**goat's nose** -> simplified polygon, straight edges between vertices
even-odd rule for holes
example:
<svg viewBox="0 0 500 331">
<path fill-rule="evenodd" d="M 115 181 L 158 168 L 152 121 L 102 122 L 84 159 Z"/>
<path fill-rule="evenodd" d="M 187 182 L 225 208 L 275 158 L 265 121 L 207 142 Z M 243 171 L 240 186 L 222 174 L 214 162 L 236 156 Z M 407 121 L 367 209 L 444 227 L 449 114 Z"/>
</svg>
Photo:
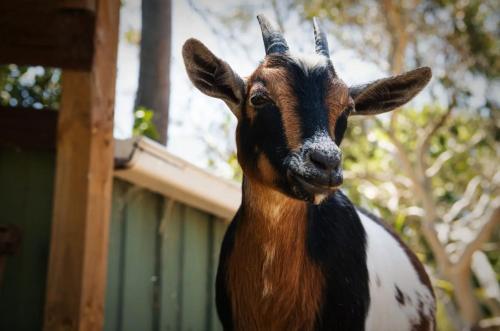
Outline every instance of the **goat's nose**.
<svg viewBox="0 0 500 331">
<path fill-rule="evenodd" d="M 340 165 L 341 161 L 340 153 L 336 152 L 332 152 L 323 150 L 312 150 L 309 154 L 309 158 L 311 162 L 319 170 L 329 173 L 338 169 Z"/>
</svg>

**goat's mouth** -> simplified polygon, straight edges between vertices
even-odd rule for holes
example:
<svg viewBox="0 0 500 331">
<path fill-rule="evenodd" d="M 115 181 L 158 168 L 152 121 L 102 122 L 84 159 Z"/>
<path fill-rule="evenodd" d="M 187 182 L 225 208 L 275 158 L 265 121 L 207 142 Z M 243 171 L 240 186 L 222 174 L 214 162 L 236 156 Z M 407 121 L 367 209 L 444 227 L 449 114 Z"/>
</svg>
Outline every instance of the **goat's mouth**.
<svg viewBox="0 0 500 331">
<path fill-rule="evenodd" d="M 325 198 L 340 188 L 343 180 L 342 172 L 340 171 L 329 178 L 317 177 L 307 177 L 290 169 L 288 169 L 287 174 L 293 192 L 298 198 L 315 203 L 320 203 Z"/>
<path fill-rule="evenodd" d="M 339 161 L 335 166 L 329 166 L 330 164 L 322 162 L 315 162 L 309 157 L 305 157 L 297 153 L 292 153 L 286 160 L 284 164 L 287 172 L 287 179 L 293 196 L 299 199 L 315 203 L 320 203 L 324 198 L 328 196 L 339 188 L 343 181 L 343 175 L 341 166 Z"/>
</svg>

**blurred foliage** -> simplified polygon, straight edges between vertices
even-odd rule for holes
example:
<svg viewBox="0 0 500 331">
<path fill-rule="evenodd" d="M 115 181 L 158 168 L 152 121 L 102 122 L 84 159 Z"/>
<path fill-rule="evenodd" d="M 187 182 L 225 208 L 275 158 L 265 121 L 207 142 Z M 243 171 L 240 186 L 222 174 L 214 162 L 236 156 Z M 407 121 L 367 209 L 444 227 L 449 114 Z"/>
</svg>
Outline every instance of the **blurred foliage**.
<svg viewBox="0 0 500 331">
<path fill-rule="evenodd" d="M 370 209 L 390 222 L 423 261 L 434 268 L 432 272 L 439 300 L 438 323 L 440 331 L 463 329 L 467 323 L 461 304 L 454 295 L 455 285 L 436 263 L 435 253 L 423 237 L 421 229 L 427 211 L 417 197 L 414 184 L 404 169 L 389 131 L 393 134 L 413 168 L 424 163 L 425 178 L 416 179 L 430 184 L 425 188 L 440 219 L 435 220 L 435 231 L 451 261 L 459 257 L 466 243 L 476 235 L 479 224 L 486 218 L 489 203 L 498 198 L 500 191 L 499 153 L 500 149 L 499 79 L 500 71 L 500 2 L 493 0 L 423 0 L 419 1 L 367 0 L 344 1 L 338 0 L 289 0 L 280 2 L 272 1 L 251 7 L 246 4 L 236 5 L 224 12 L 210 12 L 211 16 L 218 16 L 220 25 L 211 27 L 221 39 L 237 38 L 257 13 L 269 9 L 274 12 L 274 18 L 285 31 L 289 24 L 296 24 L 296 16 L 310 27 L 310 19 L 314 16 L 321 18 L 330 37 L 355 53 L 366 62 L 371 63 L 390 74 L 425 65 L 433 69 L 433 80 L 420 97 L 426 104 L 410 105 L 398 111 L 396 116 L 352 118 L 343 144 L 345 177 L 344 188 L 355 203 Z M 477 300 L 483 317 L 500 316 L 500 301 L 487 295 L 477 275 L 478 270 L 473 270 L 471 280 L 475 289 L 472 300 Z M 498 281 L 500 272 L 500 229 L 496 228 L 493 238 L 481 247 Z M 423 155 L 416 153 L 430 128 L 444 118 L 443 124 L 432 135 Z M 221 157 L 214 153 L 213 165 L 222 160 L 234 160 L 234 150 L 218 146 Z M 465 198 L 469 202 L 463 209 L 457 208 Z M 225 26 L 231 33 L 220 32 L 219 26 Z M 241 170 L 237 166 L 234 171 L 238 178 Z M 469 320 L 476 318 L 469 311 Z M 335 47 L 329 48 L 335 55 Z M 466 269 L 464 276 L 470 277 Z M 213 21 L 205 18 L 207 24 Z"/>
<path fill-rule="evenodd" d="M 376 51 L 379 58 L 386 59 L 390 48 L 391 38 L 388 30 L 400 28 L 389 24 L 385 9 L 394 6 L 402 15 L 408 34 L 409 52 L 413 53 L 405 59 L 410 66 L 420 63 L 436 63 L 438 60 L 441 67 L 453 68 L 461 73 L 468 71 L 485 75 L 491 78 L 498 78 L 500 73 L 499 42 L 500 20 L 499 16 L 500 4 L 497 0 L 426 0 L 413 2 L 407 1 L 397 2 L 397 6 L 391 1 L 364 1 L 318 0 L 314 1 L 294 0 L 295 5 L 302 9 L 305 20 L 315 16 L 327 19 L 343 29 L 332 29 L 331 32 L 342 41 L 366 54 Z"/>
<path fill-rule="evenodd" d="M 342 146 L 346 173 L 345 188 L 352 200 L 361 205 L 377 211 L 384 218 L 390 221 L 398 232 L 404 236 L 406 242 L 413 242 L 413 246 L 427 262 L 432 262 L 432 255 L 419 239 L 420 218 L 423 212 L 418 204 L 412 186 L 394 155 L 393 147 L 384 130 L 365 118 L 352 118 Z M 431 192 L 434 196 L 441 214 L 445 214 L 455 202 L 461 198 L 468 183 L 479 175 L 491 183 L 498 170 L 499 159 L 498 152 L 500 141 L 488 132 L 488 126 L 493 127 L 495 122 L 492 118 L 481 118 L 473 113 L 457 112 L 452 115 L 445 126 L 433 136 L 430 143 L 428 156 L 431 164 L 435 164 L 439 157 L 449 151 L 449 157 L 431 178 L 432 188 Z M 445 112 L 440 106 L 427 105 L 421 109 L 405 108 L 399 110 L 397 132 L 407 151 L 416 150 L 416 143 L 424 128 Z M 500 194 L 500 187 L 485 187 L 485 191 L 477 193 L 493 196 Z M 456 227 L 464 226 L 457 223 Z M 410 157 L 417 157 L 411 153 Z"/>
<path fill-rule="evenodd" d="M 141 37 L 141 31 L 133 28 L 129 28 L 125 33 L 124 36 L 125 40 L 130 44 L 135 45 L 140 45 Z"/>
<path fill-rule="evenodd" d="M 208 140 L 206 134 L 199 138 L 201 138 L 205 145 L 207 154 L 207 164 L 210 169 L 217 171 L 223 165 L 225 169 L 229 168 L 230 178 L 238 182 L 241 182 L 243 177 L 243 173 L 239 165 L 235 148 L 235 144 L 227 141 L 227 139 L 221 143 L 220 141 L 212 141 Z M 234 131 L 233 122 L 233 115 L 227 112 L 226 112 L 223 120 L 214 124 L 210 129 L 217 137 L 227 137 L 232 135 Z M 223 162 L 219 161 L 223 160 Z"/>
<path fill-rule="evenodd" d="M 61 90 L 60 81 L 61 73 L 60 69 L 46 68 L 38 66 L 36 67 L 20 66 L 12 65 L 4 65 L 0 66 L 0 105 L 4 106 L 19 107 L 47 108 L 58 109 L 59 105 Z"/>
<path fill-rule="evenodd" d="M 145 136 L 155 140 L 159 139 L 159 134 L 153 122 L 154 111 L 150 109 L 143 107 L 138 107 L 133 114 L 134 118 L 133 131 L 133 136 Z"/>
</svg>

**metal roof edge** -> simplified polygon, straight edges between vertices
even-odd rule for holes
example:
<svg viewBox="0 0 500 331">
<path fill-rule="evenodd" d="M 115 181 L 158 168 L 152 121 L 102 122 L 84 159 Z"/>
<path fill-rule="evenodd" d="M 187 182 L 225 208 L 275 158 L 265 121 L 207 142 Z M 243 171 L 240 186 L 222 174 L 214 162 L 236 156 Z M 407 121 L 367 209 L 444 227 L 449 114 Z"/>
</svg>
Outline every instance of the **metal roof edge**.
<svg viewBox="0 0 500 331">
<path fill-rule="evenodd" d="M 123 179 L 134 184 L 148 189 L 173 199 L 217 216 L 224 219 L 229 220 L 234 216 L 241 202 L 241 187 L 236 183 L 216 176 L 168 152 L 164 146 L 145 137 L 136 137 L 131 139 L 121 140 L 115 139 L 115 177 Z"/>
</svg>

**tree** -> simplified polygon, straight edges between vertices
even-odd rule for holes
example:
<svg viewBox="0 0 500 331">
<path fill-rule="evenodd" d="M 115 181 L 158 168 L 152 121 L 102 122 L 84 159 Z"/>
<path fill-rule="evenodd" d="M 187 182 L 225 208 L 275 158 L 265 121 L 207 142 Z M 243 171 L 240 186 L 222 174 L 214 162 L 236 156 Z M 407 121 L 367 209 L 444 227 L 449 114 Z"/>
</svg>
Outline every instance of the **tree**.
<svg viewBox="0 0 500 331">
<path fill-rule="evenodd" d="M 150 109 L 154 112 L 153 123 L 159 135 L 158 141 L 165 145 L 167 142 L 168 132 L 169 96 L 170 82 L 169 78 L 170 72 L 171 44 L 171 0 L 142 0 L 142 28 L 140 46 L 140 67 L 138 89 L 135 103 L 137 108 L 143 108 Z"/>
<path fill-rule="evenodd" d="M 457 124 L 458 116 L 450 120 L 452 112 L 470 112 L 470 87 L 462 84 L 474 84 L 474 79 L 485 80 L 499 77 L 499 59 L 494 56 L 495 34 L 487 27 L 488 12 L 496 7 L 493 2 L 426 1 L 404 2 L 384 0 L 377 3 L 379 10 L 373 10 L 373 2 L 361 1 L 347 9 L 344 2 L 330 1 L 316 2 L 319 8 L 334 4 L 344 11 L 330 11 L 328 16 L 335 22 L 343 12 L 347 13 L 343 18 L 343 22 L 359 33 L 364 52 L 388 50 L 385 53 L 389 71 L 397 75 L 409 65 L 414 66 L 424 63 L 445 69 L 444 73 L 436 75 L 440 83 L 435 84 L 435 88 L 445 88 L 448 96 L 447 107 L 436 116 L 430 117 L 428 123 L 421 123 L 425 126 L 408 149 L 408 132 L 404 136 L 398 134 L 401 123 L 399 112 L 393 112 L 387 124 L 377 119 L 376 125 L 387 137 L 394 148 L 394 154 L 398 159 L 403 175 L 409 179 L 409 188 L 420 202 L 422 212 L 420 230 L 436 261 L 438 273 L 453 285 L 455 302 L 458 306 L 465 325 L 470 327 L 478 322 L 481 316 L 479 306 L 473 290 L 471 274 L 471 264 L 474 253 L 487 241 L 500 222 L 500 201 L 496 196 L 499 174 L 496 169 L 489 171 L 488 164 L 480 164 L 484 159 L 494 163 L 496 159 L 484 154 L 474 158 L 468 163 L 477 171 L 474 175 L 446 178 L 441 169 L 446 162 L 454 162 L 464 153 L 478 151 L 485 142 L 484 137 L 470 135 L 468 144 L 460 144 L 462 153 L 447 146 L 432 152 L 431 143 L 449 120 L 456 129 L 466 130 Z M 438 229 L 452 224 L 473 227 L 471 239 L 453 240 L 439 238 Z M 490 133 L 498 129 L 494 113 L 496 109 L 486 102 L 481 108 L 483 113 L 472 111 L 467 127 L 476 116 L 483 116 L 494 125 L 488 125 L 486 121 L 480 121 L 479 132 Z M 450 195 L 444 205 L 437 191 L 438 183 L 454 183 L 455 192 L 445 192 Z M 362 33 L 367 24 L 377 32 L 388 37 L 372 42 L 373 38 Z M 486 202 L 481 211 L 471 208 L 479 201 L 477 190 L 482 191 L 481 197 Z M 304 9 L 307 16 L 320 14 L 305 1 Z M 443 63 L 438 63 L 434 58 L 440 50 L 446 59 Z M 494 156 L 499 142 L 493 140 L 489 153 Z M 430 46 L 435 47 L 431 53 L 422 51 Z M 476 210 L 475 223 L 470 219 Z M 467 79 L 471 73 L 477 77 Z M 347 43 L 347 37 L 340 37 Z M 436 97 L 431 102 L 438 102 Z M 457 185 L 459 179 L 464 181 Z M 465 184 L 469 189 L 463 190 Z"/>
<path fill-rule="evenodd" d="M 352 121 L 350 135 L 357 132 L 353 139 L 345 139 L 347 188 L 356 201 L 364 205 L 368 204 L 377 209 L 403 233 L 417 251 L 425 253 L 427 263 L 436 265 L 435 278 L 444 280 L 436 283 L 442 290 L 439 294 L 456 329 L 470 328 L 478 323 L 482 316 L 498 315 L 500 302 L 485 291 L 486 285 L 482 275 L 488 272 L 493 293 L 499 289 L 492 265 L 498 265 L 498 252 L 488 252 L 484 260 L 485 245 L 498 230 L 500 215 L 498 156 L 500 148 L 500 121 L 497 101 L 488 88 L 498 83 L 500 61 L 497 55 L 499 18 L 491 13 L 498 12 L 498 3 L 494 1 L 460 1 L 446 0 L 424 1 L 362 0 L 347 2 L 339 0 L 324 0 L 312 1 L 294 0 L 271 5 L 281 26 L 286 26 L 287 11 L 297 11 L 302 18 L 309 21 L 312 16 L 322 17 L 333 36 L 346 47 L 354 50 L 364 59 L 377 65 L 389 74 L 396 74 L 412 67 L 429 64 L 434 70 L 434 79 L 427 96 L 427 106 L 419 109 L 406 109 L 393 112 L 388 119 Z M 229 25 L 255 15 L 248 12 L 256 9 L 242 6 L 229 14 L 220 14 L 220 21 Z M 477 266 L 479 260 L 483 260 L 481 272 Z"/>
</svg>

